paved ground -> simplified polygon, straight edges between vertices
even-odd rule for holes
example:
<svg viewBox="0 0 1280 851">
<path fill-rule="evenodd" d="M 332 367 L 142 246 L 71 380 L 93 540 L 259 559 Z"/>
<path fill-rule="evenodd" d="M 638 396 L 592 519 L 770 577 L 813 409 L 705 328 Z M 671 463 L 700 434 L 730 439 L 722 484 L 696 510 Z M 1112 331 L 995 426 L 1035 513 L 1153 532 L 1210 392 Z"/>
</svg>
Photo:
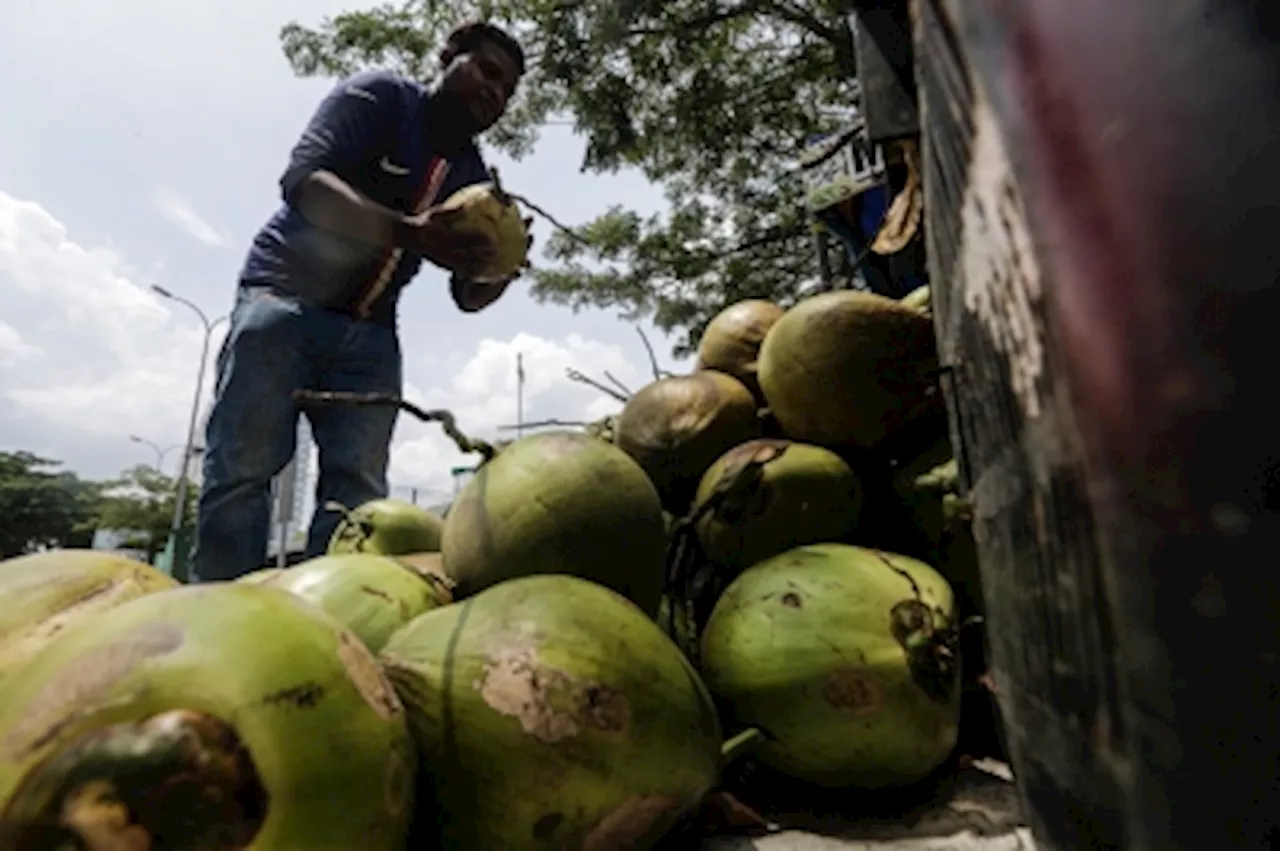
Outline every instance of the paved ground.
<svg viewBox="0 0 1280 851">
<path fill-rule="evenodd" d="M 901 818 L 849 818 L 833 812 L 817 813 L 809 811 L 766 813 L 780 828 L 765 835 L 749 837 L 719 837 L 705 841 L 699 851 L 1035 851 L 1035 842 L 1021 814 L 1017 793 L 1006 765 L 985 761 L 965 770 L 928 806 L 922 806 Z"/>
</svg>

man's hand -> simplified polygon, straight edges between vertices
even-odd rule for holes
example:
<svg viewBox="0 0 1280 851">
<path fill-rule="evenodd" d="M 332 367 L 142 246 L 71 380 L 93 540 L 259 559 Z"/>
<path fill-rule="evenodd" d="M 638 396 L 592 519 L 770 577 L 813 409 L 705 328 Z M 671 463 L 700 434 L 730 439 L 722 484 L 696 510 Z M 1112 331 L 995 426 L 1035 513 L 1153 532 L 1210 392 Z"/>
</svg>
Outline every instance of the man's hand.
<svg viewBox="0 0 1280 851">
<path fill-rule="evenodd" d="M 418 215 L 407 218 L 396 238 L 397 243 L 407 250 L 420 254 L 435 264 L 466 278 L 476 275 L 493 254 L 493 247 L 483 235 L 459 232 L 451 228 L 451 224 L 464 213 L 460 210 L 443 210 L 431 208 Z"/>
<path fill-rule="evenodd" d="M 498 300 L 505 292 L 509 285 L 520 277 L 523 270 L 519 270 L 501 282 L 476 282 L 467 280 L 465 276 L 455 274 L 451 280 L 451 292 L 454 300 L 458 307 L 465 312 L 476 312 L 483 309 Z M 527 250 L 531 253 L 534 240 L 532 232 L 532 218 L 525 218 L 524 223 L 528 235 Z M 523 267 L 527 268 L 530 264 L 527 258 Z"/>
</svg>

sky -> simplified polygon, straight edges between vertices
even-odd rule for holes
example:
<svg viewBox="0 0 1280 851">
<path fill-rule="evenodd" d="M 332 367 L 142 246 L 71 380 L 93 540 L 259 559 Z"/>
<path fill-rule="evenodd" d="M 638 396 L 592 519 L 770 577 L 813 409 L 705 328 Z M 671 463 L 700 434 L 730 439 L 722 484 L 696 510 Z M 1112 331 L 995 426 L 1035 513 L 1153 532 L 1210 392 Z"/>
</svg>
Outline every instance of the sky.
<svg viewBox="0 0 1280 851">
<path fill-rule="evenodd" d="M 166 449 L 184 442 L 205 331 L 194 310 L 154 295 L 156 284 L 197 304 L 212 321 L 231 309 L 238 271 L 252 235 L 279 203 L 277 181 L 291 145 L 332 80 L 295 78 L 279 48 L 278 30 L 292 19 L 314 25 L 322 16 L 366 3 L 340 0 L 8 0 L 0 5 L 0 202 L 0 450 L 26 449 L 57 460 L 84 477 L 106 478 L 139 463 L 156 463 L 156 453 L 131 435 Z M 525 357 L 525 421 L 591 419 L 619 410 L 619 402 L 565 377 L 569 367 L 600 377 L 606 369 L 634 391 L 651 377 L 647 356 L 634 326 L 605 311 L 574 312 L 534 302 L 519 282 L 494 306 L 478 314 L 461 314 L 451 303 L 444 274 L 428 266 L 401 298 L 401 328 L 407 399 L 454 412 L 462 429 L 479 437 L 512 436 L 498 428 L 516 422 L 515 354 Z M 568 223 L 584 222 L 620 200 L 645 213 L 662 208 L 661 192 L 637 174 L 591 176 L 578 173 L 584 143 L 567 127 L 548 127 L 536 152 L 518 164 L 486 149 L 508 185 Z M 450 468 L 476 460 L 459 454 L 437 428 L 401 416 L 393 443 L 390 478 L 394 496 L 416 488 L 424 501 L 447 499 L 453 487 Z M 683 369 L 663 334 L 643 325 L 665 368 Z M 204 395 L 206 405 L 224 322 L 213 332 Z M 164 469 L 174 473 L 180 448 L 165 454 Z M 549 226 L 539 219 L 534 235 L 545 241 Z"/>
</svg>

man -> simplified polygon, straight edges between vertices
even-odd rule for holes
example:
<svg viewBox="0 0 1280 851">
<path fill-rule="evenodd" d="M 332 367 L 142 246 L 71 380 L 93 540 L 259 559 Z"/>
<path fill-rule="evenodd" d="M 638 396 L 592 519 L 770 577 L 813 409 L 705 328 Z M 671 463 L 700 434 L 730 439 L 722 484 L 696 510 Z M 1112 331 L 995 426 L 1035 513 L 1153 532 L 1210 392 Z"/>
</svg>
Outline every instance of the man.
<svg viewBox="0 0 1280 851">
<path fill-rule="evenodd" d="M 484 240 L 450 233 L 446 214 L 433 208 L 458 189 L 489 178 L 473 138 L 501 117 L 524 71 L 524 52 L 507 33 L 486 23 L 472 23 L 453 30 L 440 54 L 442 75 L 432 89 L 381 70 L 357 74 L 339 83 L 319 106 L 294 148 L 280 183 L 284 204 L 256 235 L 243 268 L 228 333 L 218 357 L 214 405 L 207 426 L 203 489 L 200 496 L 193 569 L 194 581 L 231 580 L 263 565 L 270 529 L 269 484 L 293 456 L 299 412 L 291 396 L 295 388 L 400 394 L 402 379 L 395 315 L 398 296 L 425 260 L 451 271 L 452 298 L 463 312 L 479 311 L 499 298 L 511 281 L 486 285 L 467 282 L 491 249 Z M 396 410 L 389 408 L 325 408 L 306 411 L 319 451 L 318 505 L 309 530 L 307 556 L 322 554 L 339 518 L 323 506 L 329 499 L 351 507 L 387 494 L 386 469 Z"/>
</svg>

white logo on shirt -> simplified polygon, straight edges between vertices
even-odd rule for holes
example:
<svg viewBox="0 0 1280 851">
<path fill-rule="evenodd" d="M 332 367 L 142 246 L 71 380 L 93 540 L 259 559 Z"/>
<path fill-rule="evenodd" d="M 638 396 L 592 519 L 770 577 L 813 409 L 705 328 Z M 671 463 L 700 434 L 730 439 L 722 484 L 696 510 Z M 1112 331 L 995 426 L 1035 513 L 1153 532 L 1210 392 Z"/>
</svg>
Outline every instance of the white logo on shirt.
<svg viewBox="0 0 1280 851">
<path fill-rule="evenodd" d="M 401 166 L 394 163 L 385 155 L 380 162 L 380 167 L 389 174 L 400 176 L 406 175 L 410 173 L 410 168 Z"/>
</svg>

